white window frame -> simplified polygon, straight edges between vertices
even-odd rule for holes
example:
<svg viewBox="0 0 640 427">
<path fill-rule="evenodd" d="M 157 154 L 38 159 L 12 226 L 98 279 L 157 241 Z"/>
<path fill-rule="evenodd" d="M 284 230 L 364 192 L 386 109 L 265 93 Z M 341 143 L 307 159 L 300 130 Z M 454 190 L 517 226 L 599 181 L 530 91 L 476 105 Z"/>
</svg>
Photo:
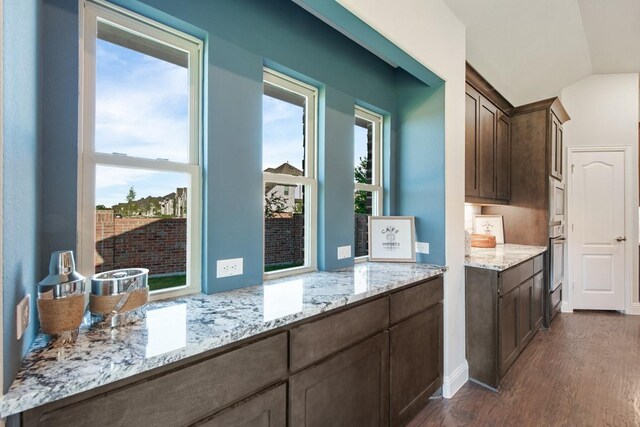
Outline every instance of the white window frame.
<svg viewBox="0 0 640 427">
<path fill-rule="evenodd" d="M 267 183 L 273 183 L 293 186 L 304 185 L 306 198 L 304 207 L 305 221 L 305 243 L 304 248 L 305 262 L 303 266 L 262 273 L 265 280 L 313 271 L 317 270 L 316 244 L 317 240 L 317 186 L 316 169 L 317 113 L 318 91 L 315 87 L 305 84 L 286 75 L 264 67 L 264 83 L 279 87 L 302 96 L 306 97 L 305 114 L 305 176 L 297 176 L 263 172 L 263 190 Z M 265 232 L 263 220 L 263 267 L 264 263 Z"/>
<path fill-rule="evenodd" d="M 202 236 L 201 227 L 202 221 L 201 196 L 202 168 L 200 160 L 202 156 L 201 131 L 202 68 L 203 42 L 198 39 L 112 4 L 98 0 L 81 0 L 80 79 L 78 193 L 78 254 L 80 271 L 87 276 L 94 274 L 95 230 L 95 176 L 97 165 L 182 173 L 189 175 L 190 185 L 187 212 L 186 286 L 155 291 L 149 296 L 152 300 L 173 297 L 201 292 Z M 185 163 L 159 159 L 150 159 L 111 153 L 95 152 L 95 124 L 96 48 L 98 20 L 103 20 L 143 37 L 147 37 L 189 54 L 189 161 Z"/>
<path fill-rule="evenodd" d="M 372 148 L 372 180 L 371 184 L 361 183 L 354 182 L 354 197 L 356 191 L 364 191 L 371 192 L 373 197 L 372 210 L 372 215 L 377 216 L 382 215 L 383 207 L 383 185 L 382 187 L 383 164 L 382 160 L 383 146 L 382 130 L 383 126 L 383 116 L 356 104 L 354 116 L 367 121 L 373 123 Z M 355 257 L 354 262 L 364 262 L 368 260 L 368 255 Z"/>
</svg>

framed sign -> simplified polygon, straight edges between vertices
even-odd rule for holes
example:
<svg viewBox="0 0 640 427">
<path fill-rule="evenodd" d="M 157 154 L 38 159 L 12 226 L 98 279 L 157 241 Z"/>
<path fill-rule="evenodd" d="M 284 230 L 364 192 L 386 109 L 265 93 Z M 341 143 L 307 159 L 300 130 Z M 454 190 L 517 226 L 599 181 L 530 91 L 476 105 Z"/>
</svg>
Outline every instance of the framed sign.
<svg viewBox="0 0 640 427">
<path fill-rule="evenodd" d="M 415 249 L 415 217 L 409 216 L 369 216 L 369 261 L 376 261 L 407 262 L 415 262 L 416 258 Z"/>
<path fill-rule="evenodd" d="M 496 244 L 504 244 L 504 236 L 503 215 L 475 215 L 474 218 L 473 229 L 475 234 L 482 234 L 491 235 L 496 238 Z"/>
</svg>

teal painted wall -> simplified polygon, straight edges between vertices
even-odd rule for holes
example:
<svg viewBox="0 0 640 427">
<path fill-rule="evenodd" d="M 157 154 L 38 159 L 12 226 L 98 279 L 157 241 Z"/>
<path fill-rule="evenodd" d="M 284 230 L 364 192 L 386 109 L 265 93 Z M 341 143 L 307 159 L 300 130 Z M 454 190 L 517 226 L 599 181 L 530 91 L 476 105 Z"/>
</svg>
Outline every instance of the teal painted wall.
<svg viewBox="0 0 640 427">
<path fill-rule="evenodd" d="M 445 265 L 445 188 L 444 184 L 445 162 L 444 129 L 444 84 L 431 88 L 426 86 L 402 70 L 398 70 L 396 83 L 398 100 L 397 119 L 398 119 L 396 153 L 396 186 L 395 190 L 396 214 L 416 216 L 416 240 L 430 243 L 430 255 L 417 254 L 417 262 Z M 464 173 L 462 166 L 459 173 Z"/>
<path fill-rule="evenodd" d="M 36 0 L 4 1 L 3 68 L 3 147 L 4 151 L 3 166 L 3 276 L 4 380 L 3 389 L 7 389 L 15 376 L 19 365 L 34 337 L 37 327 L 35 301 L 35 284 L 39 279 L 39 214 L 41 210 L 39 186 L 39 153 L 38 148 L 40 121 L 39 77 L 40 73 L 40 21 L 41 11 L 40 2 Z M 32 300 L 30 322 L 32 326 L 18 342 L 16 338 L 15 306 L 29 292 Z"/>
<path fill-rule="evenodd" d="M 353 259 L 337 261 L 337 246 L 353 245 L 353 105 L 357 103 L 374 108 L 386 116 L 384 184 L 387 195 L 384 201 L 384 214 L 417 215 L 418 240 L 430 242 L 432 255 L 418 260 L 444 263 L 444 88 L 429 89 L 423 82 L 440 83 L 434 75 L 410 60 L 405 64 L 413 76 L 392 67 L 288 0 L 218 0 L 214 2 L 155 0 L 116 0 L 115 3 L 205 40 L 204 158 L 203 291 L 209 293 L 262 283 L 262 157 L 261 150 L 262 66 L 266 64 L 320 88 L 319 152 L 318 267 L 329 270 L 352 265 Z M 46 275 L 49 252 L 65 248 L 75 249 L 77 201 L 78 63 L 78 0 L 27 0 L 19 2 L 5 2 L 5 198 L 4 202 L 5 294 L 5 388 L 14 376 L 21 359 L 37 329 L 35 314 L 26 338 L 15 344 L 14 305 L 27 291 L 35 296 L 37 281 Z M 244 275 L 216 280 L 215 260 L 244 257 Z M 329 20 L 336 12 L 343 27 L 361 27 L 361 21 L 333 5 L 323 12 Z M 369 32 L 370 41 L 382 36 Z"/>
</svg>

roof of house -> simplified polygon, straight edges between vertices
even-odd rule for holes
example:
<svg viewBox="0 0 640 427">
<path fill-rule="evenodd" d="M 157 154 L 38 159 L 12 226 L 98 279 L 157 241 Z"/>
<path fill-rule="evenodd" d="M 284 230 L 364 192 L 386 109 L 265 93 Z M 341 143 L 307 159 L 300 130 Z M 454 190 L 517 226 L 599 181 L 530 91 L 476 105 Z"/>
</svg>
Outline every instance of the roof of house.
<svg viewBox="0 0 640 427">
<path fill-rule="evenodd" d="M 291 165 L 287 162 L 286 162 L 275 168 L 267 168 L 263 171 L 269 173 L 280 174 L 296 176 L 303 176 L 303 171 Z M 270 191 L 278 185 L 282 185 L 283 184 L 270 183 L 265 184 L 265 194 L 269 193 Z"/>
</svg>

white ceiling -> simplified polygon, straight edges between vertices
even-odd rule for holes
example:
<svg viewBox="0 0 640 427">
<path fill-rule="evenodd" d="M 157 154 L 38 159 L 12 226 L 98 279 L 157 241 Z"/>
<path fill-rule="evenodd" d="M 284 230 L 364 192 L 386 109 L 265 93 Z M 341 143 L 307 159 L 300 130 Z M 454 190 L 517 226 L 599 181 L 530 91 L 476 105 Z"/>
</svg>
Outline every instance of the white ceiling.
<svg viewBox="0 0 640 427">
<path fill-rule="evenodd" d="M 481 74 L 504 96 L 515 106 L 559 95 L 562 89 L 591 74 L 640 72 L 640 0 L 443 0 L 467 27 L 467 60 Z"/>
</svg>

